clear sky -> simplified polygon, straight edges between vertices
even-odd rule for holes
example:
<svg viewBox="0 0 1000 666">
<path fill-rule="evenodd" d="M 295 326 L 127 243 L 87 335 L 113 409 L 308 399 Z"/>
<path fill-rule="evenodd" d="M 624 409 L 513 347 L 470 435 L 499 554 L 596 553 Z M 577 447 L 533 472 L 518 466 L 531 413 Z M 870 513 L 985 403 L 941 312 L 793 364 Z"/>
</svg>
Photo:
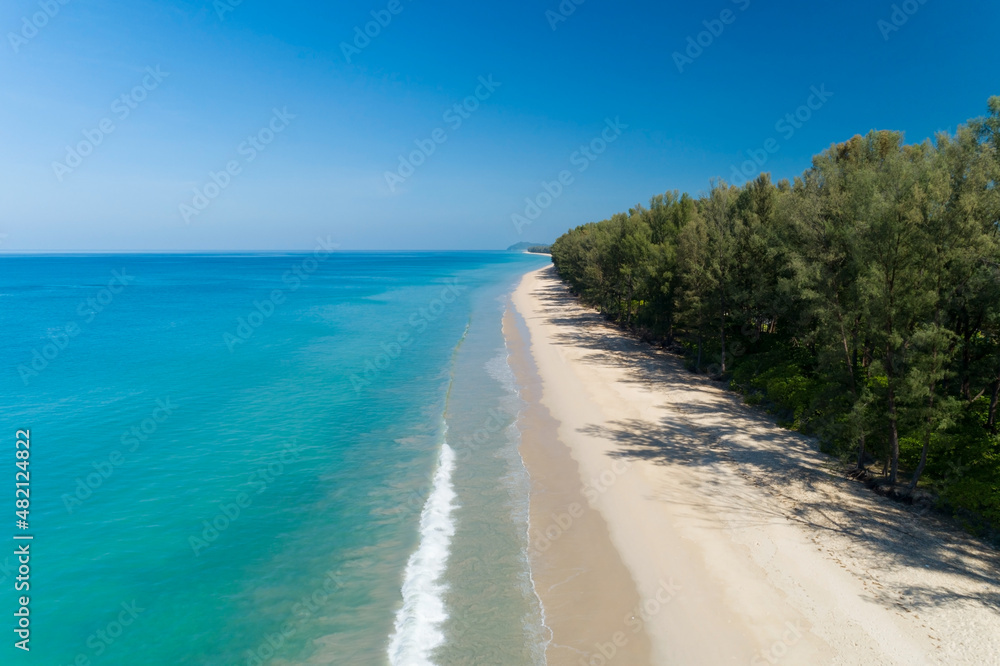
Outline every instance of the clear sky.
<svg viewBox="0 0 1000 666">
<path fill-rule="evenodd" d="M 669 189 L 702 193 L 713 176 L 734 180 L 733 170 L 754 152 L 776 179 L 797 175 L 829 144 L 875 128 L 901 130 L 916 142 L 985 112 L 988 96 L 1000 94 L 1000 4 L 990 0 L 911 0 L 899 4 L 861 0 L 794 2 L 727 0 L 694 3 L 573 1 L 543 0 L 480 3 L 448 0 L 343 0 L 336 2 L 81 0 L 7 0 L 0 12 L 0 250 L 309 250 L 321 234 L 348 249 L 498 249 L 519 241 L 549 242 L 569 227 L 606 217 Z M 399 160 L 418 150 L 418 140 L 426 149 L 411 173 Z M 775 126 L 788 113 L 809 119 Z M 355 38 L 375 18 L 368 41 Z M 548 206 L 526 211 L 526 197 Z M 679 65 L 675 57 L 701 38 Z M 576 151 L 593 143 L 591 157 Z M 470 97 L 461 113 L 452 107 Z"/>
</svg>

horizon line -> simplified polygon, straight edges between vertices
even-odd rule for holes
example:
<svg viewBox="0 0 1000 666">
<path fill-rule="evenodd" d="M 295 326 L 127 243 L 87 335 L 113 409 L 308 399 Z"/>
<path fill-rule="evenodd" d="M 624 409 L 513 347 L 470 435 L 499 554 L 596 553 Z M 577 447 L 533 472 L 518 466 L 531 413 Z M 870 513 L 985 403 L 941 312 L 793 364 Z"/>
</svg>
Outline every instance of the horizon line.
<svg viewBox="0 0 1000 666">
<path fill-rule="evenodd" d="M 213 255 L 220 254 L 224 255 L 301 254 L 312 254 L 316 249 L 276 250 L 129 250 L 14 250 L 0 251 L 0 256 L 23 256 L 27 255 L 42 256 L 116 255 Z M 505 248 L 457 249 L 399 249 L 335 249 L 331 253 L 427 253 L 450 252 L 501 252 L 533 254 L 523 250 L 509 250 Z M 540 243 L 537 245 L 551 245 L 551 243 Z"/>
</svg>

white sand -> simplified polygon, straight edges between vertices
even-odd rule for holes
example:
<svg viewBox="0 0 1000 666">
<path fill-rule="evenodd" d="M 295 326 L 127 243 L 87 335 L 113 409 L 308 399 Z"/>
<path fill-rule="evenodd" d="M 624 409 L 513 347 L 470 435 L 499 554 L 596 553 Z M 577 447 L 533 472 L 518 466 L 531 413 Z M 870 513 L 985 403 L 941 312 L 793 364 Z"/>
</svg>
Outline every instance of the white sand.
<svg viewBox="0 0 1000 666">
<path fill-rule="evenodd" d="M 1000 664 L 1000 560 L 996 552 L 932 518 L 892 502 L 840 477 L 813 440 L 782 429 L 715 383 L 686 371 L 675 357 L 629 339 L 571 298 L 550 267 L 526 276 L 512 299 L 530 334 L 530 351 L 541 380 L 540 402 L 557 423 L 558 439 L 576 462 L 584 496 L 605 521 L 611 542 L 638 589 L 621 592 L 646 606 L 633 620 L 628 613 L 595 635 L 592 624 L 575 636 L 564 626 L 553 641 L 577 646 L 572 652 L 549 649 L 549 664 L 638 664 L 614 645 L 614 637 L 648 636 L 654 664 Z M 538 556 L 548 568 L 579 569 L 572 549 L 549 549 Z"/>
</svg>

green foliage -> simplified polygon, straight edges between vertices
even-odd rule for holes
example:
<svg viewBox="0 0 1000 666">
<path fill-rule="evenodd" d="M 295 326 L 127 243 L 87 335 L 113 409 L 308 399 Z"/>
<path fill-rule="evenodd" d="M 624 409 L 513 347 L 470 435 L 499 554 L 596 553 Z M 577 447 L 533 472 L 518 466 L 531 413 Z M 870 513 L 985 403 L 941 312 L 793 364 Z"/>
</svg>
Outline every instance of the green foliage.
<svg viewBox="0 0 1000 666">
<path fill-rule="evenodd" d="M 989 100 L 990 114 L 918 145 L 906 145 L 898 132 L 873 132 L 830 147 L 795 181 L 774 184 L 766 174 L 738 188 L 717 180 L 700 199 L 670 191 L 601 222 L 585 224 L 562 235 L 551 248 L 556 269 L 576 294 L 617 323 L 683 348 L 690 369 L 725 378 L 752 403 L 768 408 L 788 427 L 818 435 L 830 451 L 867 468 L 884 469 L 891 483 L 905 473 L 912 488 L 922 481 L 957 512 L 1000 525 L 1000 446 L 998 442 L 1000 381 L 1000 99 Z"/>
</svg>

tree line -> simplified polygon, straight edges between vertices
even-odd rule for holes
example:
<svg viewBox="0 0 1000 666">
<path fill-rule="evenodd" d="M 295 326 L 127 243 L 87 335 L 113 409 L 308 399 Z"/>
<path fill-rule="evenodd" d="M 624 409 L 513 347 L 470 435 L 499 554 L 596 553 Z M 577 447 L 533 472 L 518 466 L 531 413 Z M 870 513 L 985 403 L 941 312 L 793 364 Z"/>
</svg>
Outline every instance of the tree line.
<svg viewBox="0 0 1000 666">
<path fill-rule="evenodd" d="M 786 425 L 819 437 L 826 447 L 863 471 L 910 492 L 922 483 L 960 512 L 1000 527 L 1000 437 L 997 430 L 1000 395 L 1000 96 L 989 99 L 989 114 L 919 144 L 905 144 L 902 133 L 877 130 L 835 145 L 818 155 L 802 176 L 774 183 L 766 173 L 740 187 L 718 180 L 698 198 L 671 190 L 608 220 L 582 225 L 561 236 L 551 247 L 555 269 L 577 295 L 614 321 L 649 338 L 682 346 L 691 368 L 727 380 L 753 404 L 765 404 Z"/>
</svg>

